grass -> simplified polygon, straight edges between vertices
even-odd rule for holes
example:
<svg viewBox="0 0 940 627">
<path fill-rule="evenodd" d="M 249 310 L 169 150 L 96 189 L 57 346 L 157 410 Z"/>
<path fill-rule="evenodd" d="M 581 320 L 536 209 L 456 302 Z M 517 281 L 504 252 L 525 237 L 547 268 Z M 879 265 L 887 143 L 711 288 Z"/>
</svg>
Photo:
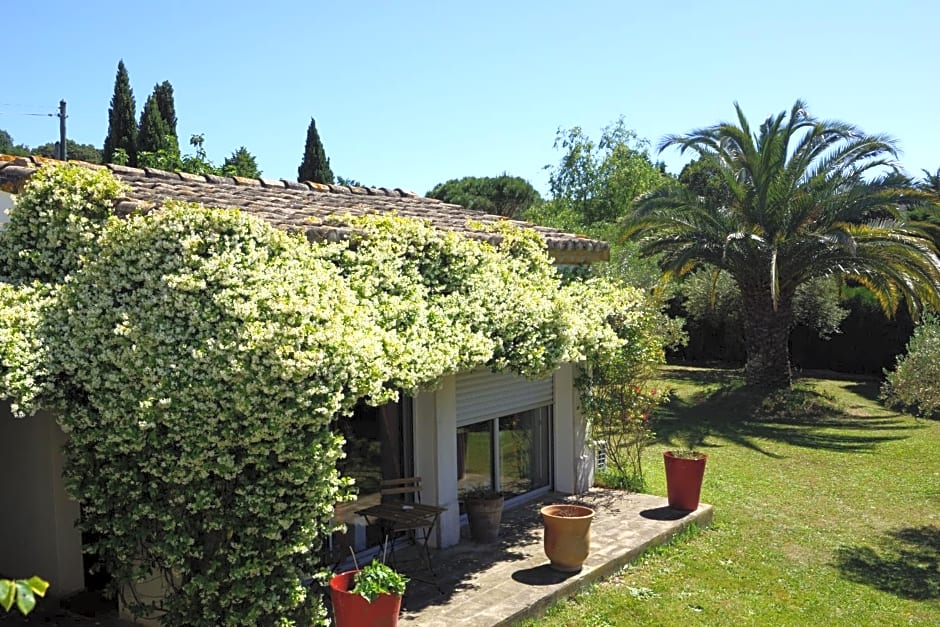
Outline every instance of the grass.
<svg viewBox="0 0 940 627">
<path fill-rule="evenodd" d="M 526 625 L 819 625 L 939 625 L 940 615 L 940 424 L 889 411 L 877 403 L 878 382 L 829 376 L 801 378 L 794 392 L 767 400 L 743 385 L 734 371 L 670 367 L 663 371 L 664 383 L 677 391 L 671 403 L 660 410 L 656 423 L 658 444 L 647 449 L 643 463 L 651 493 L 666 494 L 660 451 L 693 446 L 709 455 L 702 500 L 715 506 L 715 523 L 707 529 L 690 533 L 642 556 L 612 579 L 550 609 L 544 617 Z"/>
</svg>

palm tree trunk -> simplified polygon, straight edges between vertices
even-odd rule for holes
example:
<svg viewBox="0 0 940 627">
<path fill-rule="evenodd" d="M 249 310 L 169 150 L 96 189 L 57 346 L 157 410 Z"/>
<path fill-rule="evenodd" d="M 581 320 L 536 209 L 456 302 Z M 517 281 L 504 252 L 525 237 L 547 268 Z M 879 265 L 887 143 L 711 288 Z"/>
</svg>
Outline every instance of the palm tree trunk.
<svg viewBox="0 0 940 627">
<path fill-rule="evenodd" d="M 779 299 L 775 311 L 769 290 L 751 290 L 750 293 L 742 289 L 742 296 L 744 307 L 744 335 L 747 358 L 745 369 L 746 382 L 751 385 L 774 388 L 782 388 L 791 386 L 791 378 L 789 356 L 789 333 L 792 314 L 792 309 L 789 297 Z"/>
</svg>

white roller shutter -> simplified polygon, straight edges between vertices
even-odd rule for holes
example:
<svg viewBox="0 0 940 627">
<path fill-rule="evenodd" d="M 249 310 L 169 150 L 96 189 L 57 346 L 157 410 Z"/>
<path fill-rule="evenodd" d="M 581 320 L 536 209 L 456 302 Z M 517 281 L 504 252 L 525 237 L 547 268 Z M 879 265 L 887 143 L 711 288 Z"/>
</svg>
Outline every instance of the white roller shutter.
<svg viewBox="0 0 940 627">
<path fill-rule="evenodd" d="M 529 380 L 514 374 L 498 374 L 483 370 L 456 375 L 456 387 L 457 425 L 461 426 L 482 420 L 494 418 L 547 405 L 553 403 L 553 377 L 537 381 Z"/>
</svg>

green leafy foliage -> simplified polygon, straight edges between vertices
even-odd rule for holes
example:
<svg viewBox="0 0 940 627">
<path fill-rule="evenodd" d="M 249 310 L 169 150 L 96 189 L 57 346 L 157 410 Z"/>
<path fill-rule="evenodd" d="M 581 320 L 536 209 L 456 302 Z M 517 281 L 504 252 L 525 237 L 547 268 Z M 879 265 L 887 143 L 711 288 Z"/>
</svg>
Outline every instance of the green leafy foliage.
<svg viewBox="0 0 940 627">
<path fill-rule="evenodd" d="M 501 215 L 510 218 L 521 219 L 530 207 L 541 201 L 540 195 L 530 183 L 524 179 L 503 174 L 497 177 L 466 177 L 459 179 L 453 179 L 437 185 L 427 193 L 428 197 L 459 205 L 471 210 L 489 214 Z"/>
<path fill-rule="evenodd" d="M 683 299 L 683 309 L 690 319 L 715 325 L 724 325 L 731 329 L 739 328 L 743 322 L 743 301 L 739 287 L 730 274 L 722 270 L 704 268 L 685 277 L 679 285 L 679 293 Z M 796 289 L 792 305 L 793 309 L 792 326 L 802 325 L 812 328 L 824 339 L 839 331 L 839 326 L 850 311 L 840 305 L 840 281 L 835 277 L 821 277 L 805 282 Z"/>
<path fill-rule="evenodd" d="M 224 161 L 221 170 L 222 174 L 228 176 L 238 176 L 250 178 L 256 178 L 260 177 L 262 173 L 257 164 L 256 159 L 243 145 Z"/>
<path fill-rule="evenodd" d="M 564 152 L 557 166 L 548 167 L 552 200 L 531 216 L 535 221 L 567 228 L 577 225 L 587 226 L 602 222 L 615 223 L 628 214 L 636 200 L 672 181 L 650 160 L 647 140 L 639 138 L 633 130 L 627 128 L 624 118 L 620 117 L 616 122 L 605 127 L 596 143 L 579 127 L 557 130 L 554 147 Z"/>
<path fill-rule="evenodd" d="M 682 339 L 677 322 L 663 315 L 654 301 L 643 296 L 642 292 L 618 286 L 608 281 L 595 280 L 594 293 L 606 293 L 609 309 L 608 322 L 624 342 L 619 349 L 600 352 L 591 356 L 577 378 L 582 410 L 590 421 L 592 439 L 603 442 L 609 467 L 607 482 L 640 491 L 644 485 L 642 462 L 643 450 L 655 439 L 649 420 L 652 410 L 669 397 L 663 389 L 650 383 L 657 374 L 657 367 L 664 363 L 664 348 Z"/>
<path fill-rule="evenodd" d="M 940 319 L 934 314 L 925 317 L 915 329 L 914 333 L 907 345 L 905 354 L 898 356 L 894 371 L 886 372 L 886 379 L 881 390 L 881 398 L 890 405 L 900 407 L 924 416 L 934 416 L 940 409 Z"/>
<path fill-rule="evenodd" d="M 67 147 L 67 158 L 71 161 L 77 160 L 97 164 L 102 163 L 102 153 L 100 149 L 91 144 L 80 144 L 72 140 L 68 139 L 66 143 Z M 58 158 L 57 149 L 57 142 L 49 142 L 34 147 L 29 150 L 29 154 L 50 158 Z"/>
<path fill-rule="evenodd" d="M 203 134 L 193 134 L 190 139 L 190 145 L 195 149 L 193 153 L 181 156 L 171 136 L 167 135 L 165 147 L 158 149 L 154 152 L 142 151 L 138 154 L 138 166 L 143 167 L 151 167 L 171 171 L 180 171 L 195 174 L 205 174 L 231 176 L 243 176 L 251 178 L 257 178 L 262 174 L 258 167 L 255 158 L 245 147 L 241 147 L 225 160 L 224 164 L 220 167 L 212 163 L 208 158 L 205 148 L 205 138 Z"/>
<path fill-rule="evenodd" d="M 24 616 L 29 614 L 36 606 L 36 596 L 43 597 L 49 587 L 49 583 L 36 575 L 28 579 L 12 580 L 0 578 L 0 607 L 9 612 L 15 603 L 17 608 Z"/>
<path fill-rule="evenodd" d="M 325 184 L 334 184 L 334 175 L 330 167 L 330 163 L 316 127 L 315 119 L 311 117 L 311 121 L 308 127 L 303 158 L 298 170 L 298 181 L 302 182 L 309 181 Z"/>
<path fill-rule="evenodd" d="M 117 150 L 122 149 L 126 155 L 129 165 L 136 166 L 137 148 L 137 134 L 136 105 L 127 70 L 122 59 L 118 65 L 108 119 L 108 130 L 104 143 L 102 153 L 102 159 L 104 163 L 114 163 L 113 159 Z"/>
<path fill-rule="evenodd" d="M 643 334 L 642 295 L 601 280 L 562 282 L 537 234 L 501 224 L 492 227 L 498 246 L 432 229 L 428 223 L 389 216 L 346 219 L 356 234 L 347 241 L 312 245 L 243 213 L 175 203 L 122 220 L 109 216 L 108 205 L 121 191 L 106 169 L 95 173 L 76 165 L 41 168 L 21 195 L 0 240 L 0 254 L 13 261 L 0 318 L 1 393 L 26 411 L 40 406 L 57 410 L 68 438 L 64 475 L 69 491 L 83 503 L 82 528 L 96 539 L 91 547 L 118 586 L 156 575 L 163 578 L 169 593 L 161 603 L 126 599 L 137 613 L 159 612 L 167 624 L 216 625 L 222 616 L 231 626 L 321 621 L 324 609 L 300 582 L 320 570 L 319 551 L 332 528 L 333 506 L 348 496 L 351 483 L 336 472 L 343 442 L 331 422 L 364 398 L 377 405 L 396 397 L 396 390 L 433 386 L 442 375 L 482 366 L 532 377 L 545 376 L 563 362 L 597 358 L 610 349 L 655 353 L 637 334 Z"/>
<path fill-rule="evenodd" d="M 354 577 L 354 586 L 351 592 L 360 595 L 371 603 L 381 594 L 404 595 L 408 579 L 390 567 L 380 561 L 374 560 L 362 568 Z"/>
</svg>

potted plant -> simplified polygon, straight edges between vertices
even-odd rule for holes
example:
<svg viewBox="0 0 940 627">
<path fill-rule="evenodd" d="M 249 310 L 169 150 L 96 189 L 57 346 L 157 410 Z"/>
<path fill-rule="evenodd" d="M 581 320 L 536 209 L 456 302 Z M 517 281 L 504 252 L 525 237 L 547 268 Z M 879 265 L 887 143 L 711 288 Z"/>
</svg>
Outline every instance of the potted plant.
<svg viewBox="0 0 940 627">
<path fill-rule="evenodd" d="M 680 510 L 692 511 L 698 508 L 707 455 L 691 449 L 664 451 L 663 455 L 665 466 L 668 501 L 669 507 Z"/>
<path fill-rule="evenodd" d="M 595 513 L 593 509 L 585 506 L 570 504 L 558 504 L 542 507 L 540 511 L 543 519 L 544 531 L 544 550 L 550 561 L 551 568 L 563 572 L 576 572 L 580 570 L 590 551 L 590 526 Z"/>
<path fill-rule="evenodd" d="M 395 627 L 398 623 L 401 601 L 408 579 L 382 562 L 374 560 L 361 569 L 346 571 L 333 576 L 330 580 L 330 593 L 336 627 Z"/>
<path fill-rule="evenodd" d="M 487 488 L 479 487 L 465 491 L 462 498 L 468 518 L 471 538 L 478 543 L 492 543 L 498 539 L 504 502 L 503 494 Z"/>
</svg>

